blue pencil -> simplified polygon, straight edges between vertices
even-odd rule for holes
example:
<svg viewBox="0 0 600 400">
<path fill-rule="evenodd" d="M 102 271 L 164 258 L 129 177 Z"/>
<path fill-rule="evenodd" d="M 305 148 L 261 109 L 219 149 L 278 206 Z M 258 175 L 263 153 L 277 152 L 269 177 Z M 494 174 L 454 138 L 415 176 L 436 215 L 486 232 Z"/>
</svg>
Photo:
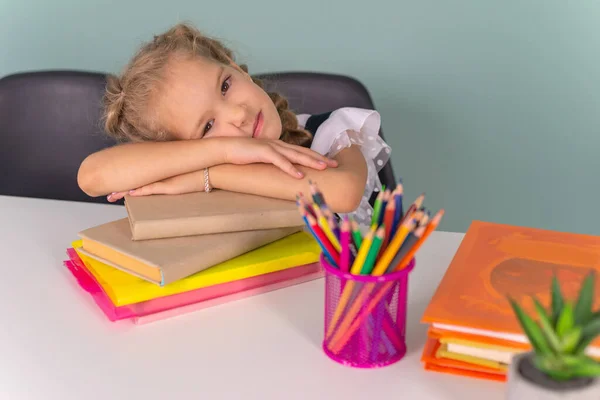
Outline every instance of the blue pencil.
<svg viewBox="0 0 600 400">
<path fill-rule="evenodd" d="M 394 216 L 393 223 L 390 234 L 392 238 L 394 236 L 403 217 L 403 187 L 400 182 L 395 190 L 394 199 L 396 207 Z"/>
</svg>

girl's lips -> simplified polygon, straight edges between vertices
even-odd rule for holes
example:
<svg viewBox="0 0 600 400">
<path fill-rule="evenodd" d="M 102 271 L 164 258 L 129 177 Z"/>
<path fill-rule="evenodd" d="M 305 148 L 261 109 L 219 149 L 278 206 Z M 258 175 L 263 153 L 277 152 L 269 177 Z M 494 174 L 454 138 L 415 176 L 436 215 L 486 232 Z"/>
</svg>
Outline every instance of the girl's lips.
<svg viewBox="0 0 600 400">
<path fill-rule="evenodd" d="M 264 123 L 262 111 L 260 111 L 257 116 L 254 124 L 252 137 L 255 138 L 259 136 L 261 132 Z"/>
</svg>

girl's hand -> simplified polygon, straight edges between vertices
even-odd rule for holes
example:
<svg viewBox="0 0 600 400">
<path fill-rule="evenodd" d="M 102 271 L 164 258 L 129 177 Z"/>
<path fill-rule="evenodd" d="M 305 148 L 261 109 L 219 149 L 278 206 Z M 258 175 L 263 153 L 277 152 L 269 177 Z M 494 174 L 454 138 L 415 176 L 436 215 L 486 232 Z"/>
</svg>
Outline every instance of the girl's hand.
<svg viewBox="0 0 600 400">
<path fill-rule="evenodd" d="M 280 140 L 275 140 L 244 138 L 224 138 L 226 163 L 233 164 L 242 164 L 263 163 L 272 164 L 276 166 L 293 177 L 301 178 L 305 175 L 292 165 L 294 164 L 300 165 L 319 170 L 323 170 L 329 167 L 337 167 L 337 161 L 328 158 L 310 149 L 299 146 L 286 143 Z"/>
<path fill-rule="evenodd" d="M 131 196 L 142 196 L 162 194 L 181 194 L 195 192 L 204 190 L 204 172 L 202 171 L 193 172 L 170 178 L 161 181 L 155 182 L 127 192 L 123 192 L 113 193 L 106 198 L 110 202 L 115 202 L 121 199 L 127 194 Z"/>
</svg>

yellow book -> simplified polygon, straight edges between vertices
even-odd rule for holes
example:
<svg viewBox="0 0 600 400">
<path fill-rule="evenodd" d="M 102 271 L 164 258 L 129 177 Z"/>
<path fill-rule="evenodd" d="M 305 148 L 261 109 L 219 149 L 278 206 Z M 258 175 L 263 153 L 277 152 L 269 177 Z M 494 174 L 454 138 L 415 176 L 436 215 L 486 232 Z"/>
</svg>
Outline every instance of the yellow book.
<svg viewBox="0 0 600 400">
<path fill-rule="evenodd" d="M 299 232 L 286 237 L 182 279 L 167 284 L 162 287 L 143 279 L 103 263 L 80 252 L 82 240 L 73 241 L 72 246 L 86 266 L 100 284 L 115 306 L 120 306 L 137 303 L 157 298 L 185 292 L 192 290 L 274 272 L 302 265 L 318 262 L 320 251 L 318 243 L 307 232 Z"/>
</svg>

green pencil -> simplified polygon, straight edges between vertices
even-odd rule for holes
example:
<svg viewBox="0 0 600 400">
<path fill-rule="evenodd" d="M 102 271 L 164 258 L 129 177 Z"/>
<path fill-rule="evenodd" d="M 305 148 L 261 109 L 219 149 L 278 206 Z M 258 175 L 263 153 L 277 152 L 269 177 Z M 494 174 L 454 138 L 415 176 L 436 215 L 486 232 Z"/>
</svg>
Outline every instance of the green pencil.
<svg viewBox="0 0 600 400">
<path fill-rule="evenodd" d="M 379 219 L 379 214 L 381 213 L 382 203 L 384 192 L 384 190 L 381 190 L 377 197 L 375 201 L 374 206 L 372 217 L 371 225 L 376 224 L 378 223 Z"/>
<path fill-rule="evenodd" d="M 374 238 L 360 273 L 364 275 L 370 274 L 372 270 L 376 260 L 384 238 L 385 236 L 385 227 L 383 224 L 377 231 Z"/>
<path fill-rule="evenodd" d="M 358 226 L 358 224 L 355 220 L 351 219 L 351 223 L 352 235 L 355 246 L 357 251 L 359 250 L 362 244 L 362 236 Z"/>
</svg>

